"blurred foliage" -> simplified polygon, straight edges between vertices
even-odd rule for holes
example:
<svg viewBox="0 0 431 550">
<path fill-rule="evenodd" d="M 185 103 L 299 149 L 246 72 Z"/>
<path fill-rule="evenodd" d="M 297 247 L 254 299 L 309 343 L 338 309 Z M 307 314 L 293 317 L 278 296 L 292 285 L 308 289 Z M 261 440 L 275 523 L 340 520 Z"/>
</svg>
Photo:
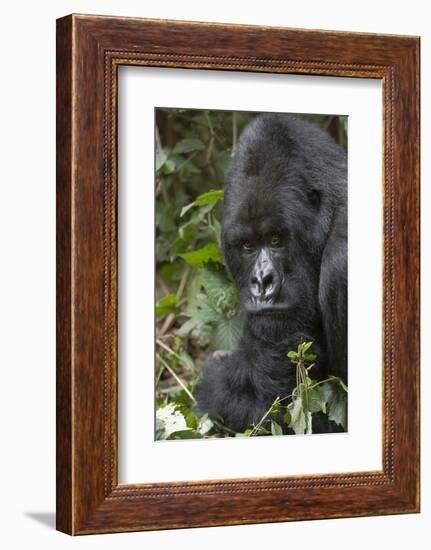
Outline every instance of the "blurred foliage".
<svg viewBox="0 0 431 550">
<path fill-rule="evenodd" d="M 278 434 L 278 428 L 252 427 L 244 434 L 233 434 L 229 429 L 207 417 L 198 418 L 193 411 L 194 400 L 193 392 L 202 362 L 211 350 L 232 350 L 236 348 L 241 331 L 237 290 L 226 273 L 220 248 L 220 223 L 222 210 L 224 174 L 236 147 L 240 134 L 246 125 L 258 113 L 169 109 L 157 108 L 156 113 L 156 200 L 155 204 L 156 228 L 156 439 L 168 439 Z M 301 115 L 329 132 L 342 147 L 347 148 L 347 117 L 324 115 Z"/>
</svg>

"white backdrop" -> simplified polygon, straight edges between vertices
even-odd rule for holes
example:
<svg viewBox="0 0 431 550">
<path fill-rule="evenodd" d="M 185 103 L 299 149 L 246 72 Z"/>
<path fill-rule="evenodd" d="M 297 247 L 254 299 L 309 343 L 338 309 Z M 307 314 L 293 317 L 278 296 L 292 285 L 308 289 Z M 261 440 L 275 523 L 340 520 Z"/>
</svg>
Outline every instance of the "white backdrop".
<svg viewBox="0 0 431 550">
<path fill-rule="evenodd" d="M 431 171 L 427 153 L 431 148 L 430 98 L 431 94 L 431 33 L 427 3 L 420 0 L 375 2 L 370 0 L 352 3 L 341 0 L 304 0 L 295 4 L 268 0 L 263 3 L 244 1 L 220 0 L 216 2 L 161 0 L 150 2 L 131 0 L 62 0 L 40 3 L 17 0 L 4 4 L 2 14 L 2 80 L 0 108 L 1 134 L 1 165 L 0 238 L 2 268 L 0 290 L 2 391 L 0 401 L 2 448 L 0 463 L 2 473 L 0 511 L 2 529 L 1 542 L 5 548 L 38 548 L 58 550 L 65 548 L 173 548 L 192 550 L 242 546 L 255 549 L 275 545 L 314 547 L 348 550 L 379 547 L 403 550 L 414 544 L 422 547 L 427 544 L 431 519 L 430 434 L 431 403 L 424 390 L 422 417 L 423 435 L 422 514 L 295 523 L 97 536 L 73 539 L 54 531 L 55 396 L 55 308 L 54 304 L 55 230 L 55 18 L 71 12 L 93 13 L 285 26 L 422 35 L 422 178 L 423 182 L 422 201 L 422 313 L 423 347 L 422 386 L 426 389 L 431 385 L 431 375 L 427 343 L 431 328 L 431 221 Z"/>
</svg>

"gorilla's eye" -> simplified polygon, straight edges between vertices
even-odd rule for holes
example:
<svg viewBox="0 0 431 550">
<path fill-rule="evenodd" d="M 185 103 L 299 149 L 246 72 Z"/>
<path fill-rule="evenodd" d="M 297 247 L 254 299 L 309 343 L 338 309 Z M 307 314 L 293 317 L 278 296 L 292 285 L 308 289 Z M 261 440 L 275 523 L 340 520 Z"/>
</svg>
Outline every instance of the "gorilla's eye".
<svg viewBox="0 0 431 550">
<path fill-rule="evenodd" d="M 253 245 L 250 241 L 247 240 L 242 243 L 242 247 L 245 251 L 249 252 L 254 250 L 254 246 Z"/>
<path fill-rule="evenodd" d="M 271 236 L 270 241 L 270 245 L 274 247 L 279 246 L 281 243 L 281 238 L 279 234 L 275 233 L 274 232 Z"/>
</svg>

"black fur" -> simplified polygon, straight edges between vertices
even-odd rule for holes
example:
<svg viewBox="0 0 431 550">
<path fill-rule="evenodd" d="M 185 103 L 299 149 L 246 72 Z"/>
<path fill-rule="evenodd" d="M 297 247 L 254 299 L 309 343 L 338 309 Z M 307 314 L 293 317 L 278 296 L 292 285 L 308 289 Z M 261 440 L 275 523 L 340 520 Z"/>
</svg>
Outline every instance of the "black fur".
<svg viewBox="0 0 431 550">
<path fill-rule="evenodd" d="M 277 396 L 289 396 L 296 384 L 295 368 L 286 357 L 287 351 L 295 349 L 301 340 L 313 342 L 312 352 L 318 354 L 318 361 L 312 372 L 312 378 L 323 379 L 329 374 L 341 376 L 347 384 L 347 166 L 345 153 L 324 131 L 293 115 L 266 114 L 256 117 L 244 130 L 226 178 L 222 236 L 222 245 L 227 269 L 239 288 L 244 328 L 238 352 L 211 355 L 204 364 L 196 392 L 199 412 L 221 418 L 229 428 L 239 432 L 258 422 Z M 339 431 L 334 424 L 321 415 L 313 420 L 313 432 Z"/>
</svg>

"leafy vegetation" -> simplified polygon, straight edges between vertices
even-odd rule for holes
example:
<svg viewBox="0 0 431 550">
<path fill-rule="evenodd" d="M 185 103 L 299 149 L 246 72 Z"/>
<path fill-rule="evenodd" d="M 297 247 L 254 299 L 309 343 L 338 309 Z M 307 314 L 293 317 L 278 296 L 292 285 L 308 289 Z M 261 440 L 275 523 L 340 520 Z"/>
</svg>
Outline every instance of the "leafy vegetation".
<svg viewBox="0 0 431 550">
<path fill-rule="evenodd" d="M 332 377 L 322 383 L 314 381 L 308 375 L 316 358 L 309 351 L 311 343 L 302 343 L 296 351 L 286 349 L 286 369 L 292 361 L 297 368 L 297 384 L 292 396 L 279 396 L 259 422 L 241 434 L 236 434 L 219 422 L 209 419 L 207 415 L 199 418 L 193 410 L 194 401 L 193 392 L 202 362 L 211 350 L 235 350 L 241 333 L 238 292 L 226 273 L 220 246 L 220 223 L 222 210 L 224 174 L 242 129 L 256 114 L 250 113 L 168 109 L 157 109 L 156 116 L 156 432 L 156 439 L 182 439 L 210 437 L 250 437 L 264 435 L 281 435 L 283 422 L 296 433 L 312 433 L 312 415 L 319 411 L 346 428 L 346 388 L 340 379 Z M 345 117 L 304 115 L 327 129 L 345 147 Z"/>
</svg>

